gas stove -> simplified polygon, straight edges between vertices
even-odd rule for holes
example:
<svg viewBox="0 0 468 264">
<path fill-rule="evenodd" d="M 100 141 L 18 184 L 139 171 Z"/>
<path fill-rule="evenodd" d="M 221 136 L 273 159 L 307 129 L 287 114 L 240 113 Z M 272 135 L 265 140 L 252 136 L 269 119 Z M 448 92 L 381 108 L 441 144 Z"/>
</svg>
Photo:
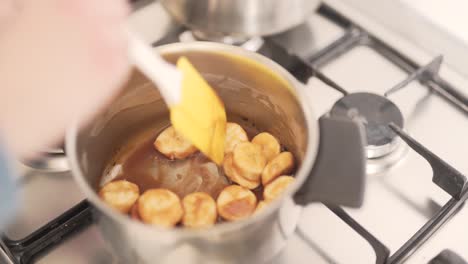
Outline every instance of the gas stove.
<svg viewBox="0 0 468 264">
<path fill-rule="evenodd" d="M 357 210 L 316 203 L 302 209 L 298 227 L 291 236 L 286 246 L 275 259 L 274 263 L 465 263 L 468 258 L 468 231 L 465 227 L 468 220 L 468 210 L 463 207 L 468 195 L 466 186 L 468 171 L 466 156 L 468 145 L 468 101 L 465 86 L 468 82 L 445 66 L 442 56 L 432 56 L 392 35 L 379 36 L 367 30 L 367 26 L 359 23 L 324 4 L 306 23 L 282 34 L 264 38 L 252 38 L 243 43 L 243 47 L 267 55 L 285 67 L 299 80 L 307 83 L 305 89 L 318 115 L 343 116 L 357 120 L 364 124 L 367 134 L 367 179 L 364 205 Z M 56 171 L 50 172 L 44 171 L 45 165 L 40 163 L 41 171 L 18 163 L 22 176 L 19 182 L 22 190 L 23 205 L 16 219 L 0 242 L 0 263 L 119 263 L 93 224 L 92 209 L 80 192 L 69 172 L 64 169 L 63 160 L 47 163 Z M 174 23 L 157 3 L 149 3 L 132 14 L 132 24 L 148 41 L 158 45 L 179 41 L 192 41 L 194 38 L 190 31 Z"/>
</svg>

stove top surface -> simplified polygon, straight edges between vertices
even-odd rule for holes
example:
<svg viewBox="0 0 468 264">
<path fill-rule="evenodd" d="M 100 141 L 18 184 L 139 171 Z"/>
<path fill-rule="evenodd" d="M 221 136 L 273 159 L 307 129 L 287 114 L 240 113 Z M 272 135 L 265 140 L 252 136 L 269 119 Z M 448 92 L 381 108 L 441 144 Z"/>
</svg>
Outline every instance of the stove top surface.
<svg viewBox="0 0 468 264">
<path fill-rule="evenodd" d="M 273 37 L 273 40 L 316 67 L 348 93 L 347 97 L 318 78 L 311 78 L 305 88 L 309 98 L 312 102 L 318 115 L 327 114 L 338 101 L 344 103 L 336 108 L 336 112 L 343 110 L 353 94 L 374 94 L 368 100 L 376 99 L 378 103 L 391 105 L 391 121 L 404 128 L 405 132 L 460 172 L 468 176 L 468 163 L 466 157 L 468 146 L 468 114 L 418 81 L 406 82 L 404 88 L 390 95 L 385 100 L 384 94 L 391 88 L 408 78 L 408 71 L 393 63 L 379 50 L 365 42 L 354 44 L 351 48 L 330 59 L 325 51 L 338 40 L 357 33 L 340 26 L 319 14 L 312 14 L 307 23 L 293 30 Z M 449 194 L 432 182 L 433 172 L 429 163 L 403 141 L 388 154 L 372 157 L 367 166 L 368 173 L 364 205 L 358 209 L 333 210 L 321 204 L 313 204 L 304 208 L 296 231 L 274 263 L 376 263 L 378 258 L 370 244 L 341 219 L 336 214 L 347 213 L 393 253 L 397 252 L 411 237 L 449 202 L 453 200 Z M 19 165 L 23 175 L 21 182 L 23 197 L 23 205 L 15 222 L 11 225 L 6 234 L 10 239 L 21 239 L 84 199 L 69 172 L 45 173 Z M 37 263 L 118 263 L 109 249 L 95 226 L 91 226 L 72 237 L 38 260 Z M 465 225 L 468 220 L 468 210 L 463 208 L 404 263 L 427 263 L 445 249 L 449 249 L 468 260 L 468 230 Z M 145 37 L 147 41 L 154 42 L 173 29 L 174 25 L 158 4 L 151 4 L 134 13 L 132 23 Z M 383 134 L 392 138 L 383 143 L 393 142 L 396 134 L 390 130 Z M 386 263 L 399 263 L 399 259 L 391 259 Z M 456 86 L 464 92 L 468 92 L 465 86 Z M 441 76 L 450 69 L 442 68 Z"/>
</svg>

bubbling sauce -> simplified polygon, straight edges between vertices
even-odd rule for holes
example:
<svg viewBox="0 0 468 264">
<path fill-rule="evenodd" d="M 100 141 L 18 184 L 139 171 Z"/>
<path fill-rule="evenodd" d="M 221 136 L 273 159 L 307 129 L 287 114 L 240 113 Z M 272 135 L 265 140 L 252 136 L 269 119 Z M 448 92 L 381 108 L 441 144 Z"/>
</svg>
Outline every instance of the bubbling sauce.
<svg viewBox="0 0 468 264">
<path fill-rule="evenodd" d="M 164 188 L 173 191 L 182 199 L 187 195 L 194 192 L 205 192 L 209 194 L 216 200 L 220 192 L 229 185 L 233 184 L 225 175 L 222 166 L 217 165 L 206 157 L 202 153 L 198 152 L 183 160 L 171 160 L 156 150 L 153 144 L 156 138 L 167 126 L 157 129 L 151 128 L 145 130 L 134 138 L 125 143 L 120 150 L 115 156 L 105 171 L 100 181 L 99 187 L 110 181 L 126 180 L 138 185 L 141 194 L 147 190 L 155 188 Z M 235 116 L 229 121 L 238 123 L 243 127 L 250 139 L 260 132 L 253 122 L 245 118 Z M 117 176 L 109 177 L 109 173 L 116 164 L 120 165 L 121 169 Z M 257 188 L 252 190 L 260 201 L 264 189 L 261 185 Z"/>
<path fill-rule="evenodd" d="M 223 188 L 230 184 L 224 174 L 223 170 L 199 152 L 183 160 L 170 160 L 158 152 L 153 145 L 154 137 L 140 145 L 132 154 L 130 154 L 122 165 L 122 174 L 118 176 L 115 180 L 126 180 L 138 185 L 141 193 L 153 188 L 164 188 L 172 191 L 182 198 L 191 193 L 196 192 L 205 192 L 216 198 Z"/>
<path fill-rule="evenodd" d="M 141 194 L 150 189 L 159 188 L 167 189 L 177 194 L 181 200 L 187 195 L 196 192 L 203 192 L 208 193 L 215 201 L 223 189 L 228 186 L 236 183 L 232 182 L 226 177 L 222 167 L 215 164 L 200 152 L 194 154 L 183 160 L 171 160 L 156 150 L 153 144 L 157 136 L 167 127 L 169 122 L 168 121 L 163 124 L 156 124 L 156 126 L 149 127 L 125 141 L 109 162 L 100 180 L 98 189 L 108 182 L 120 180 L 125 180 L 138 185 Z M 238 116 L 231 116 L 230 121 L 239 124 L 246 132 L 250 140 L 260 132 L 256 125 L 248 119 Z M 239 211 L 243 211 L 247 204 L 237 202 L 227 208 L 231 214 L 235 214 Z M 257 202 L 262 201 L 264 188 L 261 183 L 256 189 L 251 190 L 257 198 Z M 128 215 L 134 220 L 141 221 L 136 205 L 135 203 Z M 218 215 L 216 223 L 226 222 Z M 286 151 L 285 147 L 281 144 L 281 151 Z M 177 227 L 181 227 L 182 223 L 178 223 Z"/>
</svg>

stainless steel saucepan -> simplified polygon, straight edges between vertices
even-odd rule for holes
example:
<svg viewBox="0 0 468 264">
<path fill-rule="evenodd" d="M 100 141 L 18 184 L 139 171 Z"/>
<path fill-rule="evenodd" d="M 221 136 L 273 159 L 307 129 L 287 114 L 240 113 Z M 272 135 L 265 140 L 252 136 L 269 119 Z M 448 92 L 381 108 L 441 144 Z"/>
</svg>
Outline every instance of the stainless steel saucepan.
<svg viewBox="0 0 468 264">
<path fill-rule="evenodd" d="M 205 34 L 205 38 L 212 39 L 214 37 L 228 35 L 232 37 L 253 36 L 267 35 L 277 33 L 288 29 L 304 22 L 310 14 L 318 7 L 320 0 L 161 0 L 162 5 L 176 20 L 201 34 Z"/>
<path fill-rule="evenodd" d="M 134 134 L 150 123 L 168 122 L 168 112 L 160 95 L 151 83 L 136 71 L 123 91 L 104 112 L 83 128 L 76 126 L 69 131 L 66 140 L 66 148 L 73 175 L 95 210 L 97 222 L 104 236 L 114 248 L 117 256 L 125 263 L 263 263 L 271 259 L 284 245 L 289 235 L 295 230 L 300 206 L 317 200 L 340 205 L 359 206 L 362 200 L 363 184 L 365 174 L 363 140 L 360 127 L 355 122 L 324 117 L 319 119 L 314 115 L 311 104 L 304 94 L 305 87 L 279 65 L 263 56 L 237 47 L 207 42 L 174 43 L 155 49 L 171 62 L 183 55 L 189 59 L 217 91 L 225 104 L 229 116 L 234 114 L 252 122 L 261 130 L 271 132 L 293 153 L 298 163 L 295 183 L 289 188 L 284 196 L 247 220 L 220 224 L 206 230 L 172 229 L 163 229 L 143 224 L 113 210 L 101 201 L 96 192 L 100 178 L 106 165 L 117 150 Z"/>
</svg>

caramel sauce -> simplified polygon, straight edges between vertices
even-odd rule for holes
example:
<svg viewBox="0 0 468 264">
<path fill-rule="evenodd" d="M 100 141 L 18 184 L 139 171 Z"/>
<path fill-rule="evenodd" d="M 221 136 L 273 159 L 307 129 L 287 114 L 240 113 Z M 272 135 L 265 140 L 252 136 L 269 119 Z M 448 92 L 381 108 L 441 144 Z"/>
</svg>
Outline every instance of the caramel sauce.
<svg viewBox="0 0 468 264">
<path fill-rule="evenodd" d="M 154 149 L 153 145 L 154 137 L 145 142 L 124 160 L 122 166 L 122 174 L 113 180 L 126 180 L 136 184 L 140 189 L 140 194 L 149 189 L 156 188 L 164 188 L 172 191 L 178 195 L 181 199 L 187 195 L 194 192 L 205 192 L 211 195 L 215 199 L 224 187 L 230 185 L 224 174 L 223 170 L 199 152 L 183 160 L 170 160 Z"/>
<path fill-rule="evenodd" d="M 222 167 L 218 166 L 207 158 L 202 153 L 198 152 L 184 160 L 170 160 L 156 150 L 153 144 L 157 136 L 163 129 L 159 128 L 146 131 L 137 137 L 139 140 L 129 140 L 127 146 L 122 146 L 121 152 L 117 153 L 110 165 L 122 164 L 122 173 L 110 181 L 122 180 L 126 180 L 138 185 L 141 194 L 149 189 L 156 188 L 164 188 L 175 192 L 181 200 L 187 195 L 194 192 L 205 192 L 209 194 L 216 200 L 220 192 L 227 186 L 233 184 L 225 175 Z M 249 120 L 245 118 L 237 116 L 231 117 L 229 122 L 235 122 L 241 125 L 247 133 L 250 140 L 259 133 L 259 129 Z M 234 214 L 244 211 L 249 204 L 245 201 L 238 201 L 229 205 L 229 209 Z M 257 202 L 263 201 L 263 186 L 261 185 L 252 191 L 257 198 Z M 133 206 L 129 216 L 136 220 L 140 220 L 137 203 Z M 224 222 L 222 218 L 218 216 L 217 223 Z M 105 174 L 101 178 L 101 184 L 102 184 Z M 112 168 L 108 165 L 107 171 Z M 181 223 L 176 226 L 180 227 Z"/>
<path fill-rule="evenodd" d="M 141 221 L 140 214 L 139 216 L 138 209 L 138 203 L 135 203 L 132 207 L 130 211 L 130 217 L 135 220 L 140 221 Z"/>
</svg>

